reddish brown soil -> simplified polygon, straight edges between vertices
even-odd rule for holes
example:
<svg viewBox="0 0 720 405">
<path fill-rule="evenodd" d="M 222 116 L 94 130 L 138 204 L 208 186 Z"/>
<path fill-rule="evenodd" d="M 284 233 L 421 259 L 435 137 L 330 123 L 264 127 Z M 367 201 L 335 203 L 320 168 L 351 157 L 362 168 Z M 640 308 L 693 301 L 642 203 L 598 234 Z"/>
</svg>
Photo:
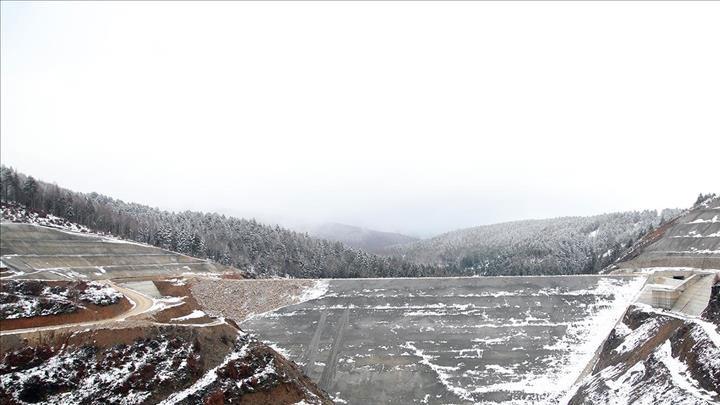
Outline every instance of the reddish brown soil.
<svg viewBox="0 0 720 405">
<path fill-rule="evenodd" d="M 185 297 L 184 304 L 174 307 L 166 309 L 153 315 L 153 317 L 157 322 L 168 323 L 173 319 L 188 315 L 195 310 L 202 310 L 202 308 L 193 296 L 190 287 L 189 281 L 184 285 L 173 285 L 173 282 L 162 280 L 153 280 L 156 287 L 163 296 Z M 183 321 L 172 321 L 173 323 L 188 324 L 198 324 L 211 322 L 212 318 L 205 316 L 200 318 L 194 318 Z"/>
<path fill-rule="evenodd" d="M 177 375 L 159 385 L 153 367 L 161 363 L 149 363 L 139 369 L 131 369 L 126 384 L 119 388 L 114 386 L 112 393 L 126 388 L 151 390 L 152 395 L 145 400 L 149 403 L 156 403 L 189 386 L 208 371 L 222 363 L 230 352 L 246 344 L 247 353 L 244 357 L 228 362 L 217 370 L 217 378 L 205 389 L 201 389 L 181 403 L 212 404 L 236 403 L 247 404 L 292 404 L 304 400 L 310 403 L 332 404 L 331 398 L 302 373 L 299 367 L 260 342 L 241 333 L 232 325 L 226 324 L 209 327 L 156 326 L 140 325 L 122 327 L 118 324 L 108 328 L 79 331 L 50 331 L 37 342 L 33 334 L 32 342 L 20 336 L 8 335 L 0 337 L 3 343 L 0 352 L 0 371 L 8 372 L 8 366 L 15 370 L 24 370 L 47 361 L 50 357 L 63 352 L 86 352 L 110 365 L 127 360 L 129 347 L 136 347 L 139 354 L 146 353 L 156 347 L 158 342 L 171 341 L 173 348 L 192 347 L 191 355 L 185 359 L 187 367 L 183 369 L 173 369 Z M 56 387 L 41 380 L 35 385 L 22 383 L 24 390 L 37 388 L 47 395 L 57 391 Z M 92 373 L 98 367 L 85 369 L 84 362 L 75 362 L 67 366 L 82 369 L 80 374 L 68 374 L 82 376 L 86 373 Z M 91 394 L 90 400 L 101 404 L 107 390 L 103 388 Z M 0 387 L 0 403 L 12 403 L 11 392 Z M 263 377 L 262 373 L 269 365 L 275 372 Z"/>
<path fill-rule="evenodd" d="M 225 274 L 221 277 L 224 279 L 236 279 L 238 280 L 242 279 L 246 279 L 250 277 L 246 277 L 242 274 L 238 273 L 227 273 L 229 274 Z"/>
<path fill-rule="evenodd" d="M 596 379 L 584 382 L 569 402 L 570 405 L 590 404 L 597 403 L 595 395 L 611 389 L 602 376 L 602 371 L 618 367 L 622 374 L 639 362 L 643 362 L 650 372 L 643 374 L 640 378 L 623 384 L 630 384 L 627 388 L 635 392 L 642 392 L 644 384 L 658 384 L 653 380 L 658 363 L 653 354 L 664 342 L 671 342 L 672 356 L 686 364 L 693 379 L 699 382 L 700 386 L 707 391 L 720 393 L 720 370 L 707 363 L 708 349 L 715 346 L 710 339 L 695 340 L 694 329 L 701 328 L 692 322 L 656 313 L 646 312 L 631 306 L 622 320 L 629 328 L 635 330 L 648 322 L 659 322 L 659 327 L 650 334 L 633 350 L 619 354 L 613 350 L 624 342 L 625 338 L 617 335 L 615 329 L 605 342 L 593 372 Z"/>
<path fill-rule="evenodd" d="M 87 303 L 82 303 L 86 308 L 73 313 L 14 319 L 0 320 L 0 330 L 10 330 L 31 328 L 48 326 L 87 322 L 112 318 L 121 314 L 129 310 L 133 306 L 124 296 L 118 303 L 106 306 L 100 306 Z"/>
</svg>

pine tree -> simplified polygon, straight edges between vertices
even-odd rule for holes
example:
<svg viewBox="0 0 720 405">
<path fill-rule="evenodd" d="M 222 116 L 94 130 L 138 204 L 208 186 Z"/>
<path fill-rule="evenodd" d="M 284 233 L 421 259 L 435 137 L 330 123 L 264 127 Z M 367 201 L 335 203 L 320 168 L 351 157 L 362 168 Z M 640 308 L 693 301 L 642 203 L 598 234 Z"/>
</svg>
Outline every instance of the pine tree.
<svg viewBox="0 0 720 405">
<path fill-rule="evenodd" d="M 38 183 L 32 176 L 28 176 L 23 185 L 22 190 L 24 199 L 24 203 L 30 208 L 34 208 L 36 204 L 35 200 L 38 189 Z"/>
</svg>

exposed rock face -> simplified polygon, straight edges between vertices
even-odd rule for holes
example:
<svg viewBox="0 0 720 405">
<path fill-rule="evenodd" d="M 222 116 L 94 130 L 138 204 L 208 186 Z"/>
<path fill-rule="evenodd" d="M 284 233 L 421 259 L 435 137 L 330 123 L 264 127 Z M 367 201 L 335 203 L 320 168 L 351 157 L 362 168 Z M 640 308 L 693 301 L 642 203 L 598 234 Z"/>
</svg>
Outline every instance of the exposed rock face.
<svg viewBox="0 0 720 405">
<path fill-rule="evenodd" d="M 713 404 L 720 400 L 720 349 L 714 343 L 718 337 L 712 326 L 690 319 L 684 319 L 660 313 L 649 307 L 633 306 L 605 343 L 592 375 L 584 381 L 570 401 L 572 405 L 587 404 L 656 403 L 691 404 Z"/>
<path fill-rule="evenodd" d="M 147 403 L 188 404 L 208 403 L 287 404 L 303 401 L 307 403 L 324 404 L 331 403 L 329 397 L 315 386 L 296 366 L 257 340 L 227 324 L 202 328 L 178 327 L 140 327 L 117 329 L 104 329 L 52 335 L 49 342 L 30 343 L 12 336 L 3 336 L 0 358 L 0 403 L 125 403 L 132 404 Z"/>
<path fill-rule="evenodd" d="M 720 326 L 720 281 L 716 281 L 711 291 L 711 297 L 708 306 L 702 314 L 703 318 Z"/>
</svg>

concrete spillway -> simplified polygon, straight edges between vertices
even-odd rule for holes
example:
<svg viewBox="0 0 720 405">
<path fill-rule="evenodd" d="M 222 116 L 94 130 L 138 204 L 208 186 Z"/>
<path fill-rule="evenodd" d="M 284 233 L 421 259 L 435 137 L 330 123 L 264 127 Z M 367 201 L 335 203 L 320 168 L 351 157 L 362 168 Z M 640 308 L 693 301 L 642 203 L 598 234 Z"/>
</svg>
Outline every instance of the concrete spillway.
<svg viewBox="0 0 720 405">
<path fill-rule="evenodd" d="M 328 292 L 318 299 L 291 306 L 244 322 L 241 327 L 282 349 L 289 357 L 302 365 L 306 373 L 337 399 L 353 404 L 380 403 L 506 403 L 519 401 L 553 403 L 559 401 L 579 376 L 607 335 L 646 281 L 643 277 L 562 276 L 558 277 L 499 277 L 477 278 L 330 280 Z"/>
</svg>

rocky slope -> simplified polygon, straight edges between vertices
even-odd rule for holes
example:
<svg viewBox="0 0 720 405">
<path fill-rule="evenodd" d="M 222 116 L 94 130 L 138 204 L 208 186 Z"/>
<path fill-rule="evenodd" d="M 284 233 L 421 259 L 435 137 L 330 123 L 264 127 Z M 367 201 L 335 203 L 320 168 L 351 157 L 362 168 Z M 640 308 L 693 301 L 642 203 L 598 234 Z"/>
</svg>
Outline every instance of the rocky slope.
<svg viewBox="0 0 720 405">
<path fill-rule="evenodd" d="M 717 331 L 718 324 L 699 319 L 687 318 L 668 312 L 662 312 L 646 306 L 632 306 L 604 344 L 591 376 L 583 382 L 569 403 L 573 405 L 586 404 L 672 403 L 693 405 L 718 403 L 720 399 L 720 336 Z M 714 295 L 714 305 L 718 305 L 720 296 Z"/>
<path fill-rule="evenodd" d="M 213 404 L 232 403 L 255 404 L 291 404 L 303 401 L 315 404 L 328 404 L 332 401 L 306 377 L 294 363 L 288 361 L 265 345 L 227 323 L 203 328 L 175 326 L 143 326 L 87 330 L 65 331 L 47 334 L 39 341 L 35 335 L 3 335 L 0 356 L 0 404 L 46 403 L 53 404 L 77 403 L 82 404 L 100 403 L 151 404 Z"/>
</svg>

